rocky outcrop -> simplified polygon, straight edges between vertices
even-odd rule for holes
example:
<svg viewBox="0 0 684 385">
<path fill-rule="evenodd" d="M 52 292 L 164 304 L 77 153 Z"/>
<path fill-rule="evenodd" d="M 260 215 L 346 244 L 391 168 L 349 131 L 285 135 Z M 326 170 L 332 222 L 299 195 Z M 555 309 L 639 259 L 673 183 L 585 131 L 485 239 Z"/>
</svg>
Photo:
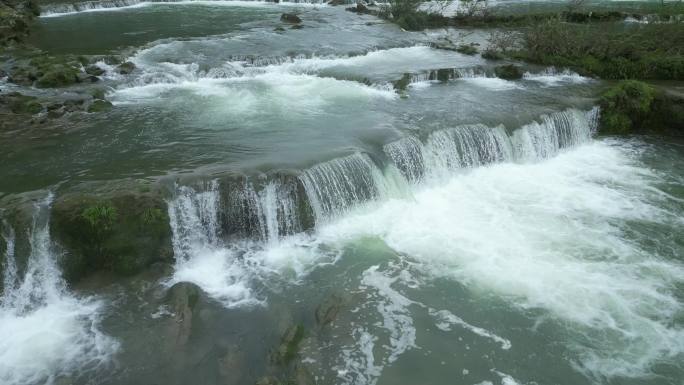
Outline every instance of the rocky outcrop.
<svg viewBox="0 0 684 385">
<path fill-rule="evenodd" d="M 40 14 L 38 3 L 34 0 L 0 0 L 0 46 L 5 46 L 20 42 L 29 34 L 29 30 L 30 24 L 34 18 Z"/>
<path fill-rule="evenodd" d="M 296 14 L 292 13 L 283 13 L 281 16 L 280 20 L 287 23 L 298 24 L 302 22 L 301 18 Z"/>
<path fill-rule="evenodd" d="M 508 80 L 515 80 L 523 78 L 523 73 L 519 67 L 514 65 L 502 65 L 495 68 L 494 71 L 497 77 Z"/>
<path fill-rule="evenodd" d="M 129 275 L 137 273 L 156 262 L 173 261 L 173 252 L 171 242 L 171 232 L 166 204 L 159 191 L 138 192 L 127 191 L 119 193 L 105 194 L 73 193 L 61 196 L 54 202 L 51 219 L 52 237 L 66 249 L 62 264 L 66 279 L 72 283 L 96 271 L 104 271 L 122 275 Z"/>
<path fill-rule="evenodd" d="M 71 55 L 61 56 L 54 56 L 41 53 L 26 59 L 21 59 L 14 61 L 9 70 L 8 81 L 17 84 L 27 86 L 36 86 L 42 88 L 66 87 L 77 83 L 90 82 L 95 82 L 99 80 L 97 77 L 83 71 L 83 65 L 88 64 L 87 58 L 77 57 Z"/>
</svg>

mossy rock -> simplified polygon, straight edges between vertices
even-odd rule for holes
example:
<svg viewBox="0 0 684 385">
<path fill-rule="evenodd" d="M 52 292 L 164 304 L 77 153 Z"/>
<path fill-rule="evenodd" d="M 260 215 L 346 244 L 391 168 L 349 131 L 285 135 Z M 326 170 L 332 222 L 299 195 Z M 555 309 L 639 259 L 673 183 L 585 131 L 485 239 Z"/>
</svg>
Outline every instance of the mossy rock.
<svg viewBox="0 0 684 385">
<path fill-rule="evenodd" d="M 65 247 L 66 253 L 63 262 L 63 267 L 67 280 L 74 282 L 95 271 L 108 271 L 123 275 L 135 274 L 155 262 L 172 260 L 171 232 L 166 203 L 158 194 L 152 193 L 143 194 L 133 193 L 127 193 L 106 198 L 77 194 L 63 196 L 57 199 L 53 206 L 51 220 L 51 231 L 55 240 Z"/>
<path fill-rule="evenodd" d="M 90 113 L 94 113 L 103 112 L 111 110 L 113 106 L 111 102 L 105 100 L 97 99 L 96 99 L 89 106 L 87 111 Z"/>
<path fill-rule="evenodd" d="M 478 51 L 477 47 L 471 44 L 460 44 L 456 50 L 458 52 L 467 55 L 472 56 L 478 53 Z"/>
<path fill-rule="evenodd" d="M 79 78 L 80 70 L 67 64 L 57 64 L 52 66 L 39 77 L 36 82 L 36 86 L 43 88 L 51 88 L 68 86 L 79 82 Z"/>
<path fill-rule="evenodd" d="M 618 83 L 603 93 L 599 102 L 601 110 L 599 133 L 609 135 L 619 135 L 639 133 L 663 133 L 679 135 L 684 134 L 684 99 L 670 95 L 646 83 L 633 80 L 626 80 Z"/>
<path fill-rule="evenodd" d="M 22 93 L 14 92 L 0 96 L 0 105 L 6 105 L 11 112 L 15 114 L 31 114 L 31 115 L 39 113 L 43 111 L 43 107 L 39 101 L 39 99 L 35 97 L 21 94 Z"/>
<path fill-rule="evenodd" d="M 401 91 L 405 91 L 408 87 L 410 84 L 411 76 L 409 73 L 405 73 L 402 77 L 402 78 L 398 80 L 393 83 L 395 91 L 396 90 Z"/>
<path fill-rule="evenodd" d="M 486 49 L 488 50 L 483 51 L 481 55 L 482 58 L 489 60 L 496 60 L 494 61 L 502 60 L 504 59 L 504 55 L 499 52 L 491 49 Z"/>
<path fill-rule="evenodd" d="M 495 72 L 496 76 L 502 79 L 509 80 L 515 80 L 523 78 L 523 73 L 519 67 L 514 65 L 503 65 L 495 68 Z"/>
<path fill-rule="evenodd" d="M 105 72 L 105 70 L 96 65 L 90 65 L 85 68 L 85 72 L 90 75 L 96 76 L 100 76 L 104 74 Z"/>
</svg>

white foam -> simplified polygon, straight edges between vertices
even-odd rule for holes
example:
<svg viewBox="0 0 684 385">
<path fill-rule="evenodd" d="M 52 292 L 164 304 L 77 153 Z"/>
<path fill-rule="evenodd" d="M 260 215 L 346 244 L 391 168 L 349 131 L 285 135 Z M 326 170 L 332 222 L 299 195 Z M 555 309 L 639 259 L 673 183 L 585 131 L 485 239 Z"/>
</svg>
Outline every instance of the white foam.
<svg viewBox="0 0 684 385">
<path fill-rule="evenodd" d="M 515 82 L 499 78 L 493 77 L 487 77 L 484 76 L 480 77 L 467 77 L 456 79 L 460 81 L 475 85 L 475 86 L 497 91 L 503 91 L 517 89 L 522 89 L 523 87 Z"/>
<path fill-rule="evenodd" d="M 500 344 L 502 349 L 506 350 L 510 349 L 512 345 L 510 341 L 495 334 L 485 329 L 469 324 L 459 317 L 446 310 L 440 310 L 430 309 L 430 314 L 437 318 L 438 322 L 436 325 L 440 330 L 447 331 L 451 331 L 451 325 L 458 325 L 474 333 L 483 337 L 488 338 Z"/>
<path fill-rule="evenodd" d="M 60 376 L 68 376 L 96 369 L 108 363 L 119 346 L 117 342 L 99 331 L 99 316 L 103 305 L 92 298 L 77 298 L 68 292 L 55 261 L 55 256 L 50 239 L 44 212 L 49 205 L 49 199 L 39 205 L 30 234 L 31 251 L 25 273 L 21 277 L 13 267 L 5 271 L 4 290 L 0 300 L 0 383 L 11 385 L 42 383 L 50 383 Z M 5 256 L 8 266 L 14 266 L 13 242 L 7 242 L 9 246 Z"/>
<path fill-rule="evenodd" d="M 579 84 L 588 82 L 592 80 L 591 78 L 585 77 L 566 69 L 559 71 L 553 67 L 550 67 L 539 73 L 533 73 L 527 72 L 522 76 L 526 80 L 534 81 L 542 83 L 546 86 L 556 86 L 570 83 Z"/>
<path fill-rule="evenodd" d="M 659 207 L 659 202 L 667 197 L 654 193 L 657 177 L 649 169 L 634 163 L 632 150 L 625 145 L 605 141 L 584 145 L 537 164 L 495 164 L 453 177 L 442 186 L 426 188 L 415 193 L 414 200 L 389 200 L 373 211 L 367 208 L 320 229 L 320 237 L 332 243 L 374 235 L 380 237 L 392 248 L 422 262 L 427 273 L 455 278 L 468 285 L 497 293 L 516 307 L 544 309 L 555 318 L 571 325 L 570 330 L 577 339 L 586 338 L 598 347 L 593 349 L 567 341 L 580 357 L 579 368 L 594 376 L 647 376 L 651 364 L 684 354 L 684 330 L 673 322 L 673 318 L 683 307 L 671 291 L 674 285 L 683 282 L 684 270 L 681 264 L 655 256 L 624 235 L 622 226 L 633 221 L 658 222 L 674 226 L 681 225 L 679 213 L 670 213 Z"/>
</svg>

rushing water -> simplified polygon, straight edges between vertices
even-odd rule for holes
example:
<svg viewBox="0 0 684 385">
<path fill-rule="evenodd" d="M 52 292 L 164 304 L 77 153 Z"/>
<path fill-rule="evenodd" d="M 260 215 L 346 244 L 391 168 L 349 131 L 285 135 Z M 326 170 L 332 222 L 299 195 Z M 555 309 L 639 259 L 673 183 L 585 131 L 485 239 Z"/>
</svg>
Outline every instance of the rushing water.
<svg viewBox="0 0 684 385">
<path fill-rule="evenodd" d="M 122 54 L 137 66 L 131 75 L 122 75 L 103 61 L 103 85 L 116 108 L 105 114 L 74 114 L 43 127 L 0 133 L 1 233 L 3 288 L 0 304 L 0 382 L 10 384 L 249 384 L 268 374 L 284 380 L 307 373 L 319 384 L 680 384 L 684 378 L 684 144 L 647 138 L 602 138 L 595 135 L 599 113 L 593 102 L 602 83 L 562 69 L 527 67 L 523 80 L 507 81 L 494 77 L 492 61 L 430 48 L 429 42 L 450 31 L 411 34 L 376 19 L 320 4 L 276 4 L 231 1 L 157 2 L 108 1 L 51 6 L 40 20 L 34 43 L 52 52 L 95 55 Z M 50 238 L 49 217 L 53 194 L 100 184 L 107 186 L 126 179 L 153 179 L 166 187 L 175 263 L 129 278 L 95 277 L 75 287 L 67 287 L 58 264 L 67 251 Z M 289 368 L 274 364 L 271 353 L 288 326 L 298 324 L 305 329 L 299 352 Z M 170 287 L 186 281 L 201 288 L 196 315 L 181 314 L 167 295 Z M 305 28 L 292 30 L 278 20 L 283 11 L 299 11 Z M 179 324 L 185 325 L 190 316 L 189 335 L 177 339 Z M 467 38 L 484 44 L 488 34 L 476 31 Z M 393 84 L 408 75 L 407 90 L 395 90 Z M 80 84 L 69 92 L 79 92 L 93 86 Z"/>
</svg>

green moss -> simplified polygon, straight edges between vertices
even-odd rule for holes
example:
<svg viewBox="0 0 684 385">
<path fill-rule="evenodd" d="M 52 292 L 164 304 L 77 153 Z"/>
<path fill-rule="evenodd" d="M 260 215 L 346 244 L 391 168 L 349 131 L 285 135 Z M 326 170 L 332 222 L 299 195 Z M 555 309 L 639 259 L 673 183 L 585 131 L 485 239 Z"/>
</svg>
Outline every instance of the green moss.
<svg viewBox="0 0 684 385">
<path fill-rule="evenodd" d="M 627 80 L 618 83 L 603 93 L 600 99 L 601 115 L 599 133 L 610 135 L 641 134 L 645 133 L 650 134 L 684 135 L 684 99 L 667 93 L 653 86 L 639 81 Z"/>
<path fill-rule="evenodd" d="M 105 199 L 80 195 L 72 195 L 58 198 L 53 207 L 51 219 L 51 230 L 55 239 L 63 245 L 67 251 L 63 264 L 65 276 L 69 281 L 74 282 L 95 271 L 108 271 L 124 275 L 133 274 L 155 262 L 172 259 L 171 234 L 165 201 L 155 194 L 132 194 L 128 193 Z"/>
<path fill-rule="evenodd" d="M 289 328 L 282 337 L 281 343 L 278 349 L 278 354 L 276 361 L 281 364 L 289 364 L 297 355 L 299 350 L 299 346 L 304 337 L 304 327 L 301 325 L 296 325 Z"/>
<path fill-rule="evenodd" d="M 87 111 L 90 113 L 95 113 L 102 112 L 110 110 L 113 106 L 111 102 L 105 100 L 97 99 L 96 99 L 89 106 Z"/>
<path fill-rule="evenodd" d="M 35 114 L 39 113 L 43 110 L 43 106 L 40 103 L 36 97 L 25 95 L 18 93 L 12 93 L 4 96 L 0 102 L 0 103 L 4 104 L 6 103 L 11 112 L 17 114 Z"/>
<path fill-rule="evenodd" d="M 408 87 L 410 83 L 411 76 L 409 73 L 405 73 L 402 77 L 402 78 L 394 82 L 394 88 L 397 90 L 401 91 L 405 91 Z"/>
<path fill-rule="evenodd" d="M 655 89 L 645 83 L 637 81 L 623 81 L 606 91 L 602 96 L 600 100 L 600 105 L 602 109 L 601 122 L 601 132 L 604 134 L 626 134 L 634 132 L 635 129 L 639 129 L 650 113 L 655 96 Z"/>
<path fill-rule="evenodd" d="M 104 202 L 85 208 L 81 214 L 81 215 L 91 227 L 93 229 L 98 232 L 105 232 L 110 231 L 118 216 L 117 210 L 112 206 L 110 202 Z"/>
<path fill-rule="evenodd" d="M 473 45 L 469 44 L 462 44 L 455 50 L 458 52 L 463 54 L 472 56 L 478 53 L 478 49 Z"/>
<path fill-rule="evenodd" d="M 37 79 L 36 84 L 39 87 L 46 88 L 61 87 L 70 85 L 78 82 L 80 70 L 67 64 L 54 64 L 48 69 Z"/>
</svg>

